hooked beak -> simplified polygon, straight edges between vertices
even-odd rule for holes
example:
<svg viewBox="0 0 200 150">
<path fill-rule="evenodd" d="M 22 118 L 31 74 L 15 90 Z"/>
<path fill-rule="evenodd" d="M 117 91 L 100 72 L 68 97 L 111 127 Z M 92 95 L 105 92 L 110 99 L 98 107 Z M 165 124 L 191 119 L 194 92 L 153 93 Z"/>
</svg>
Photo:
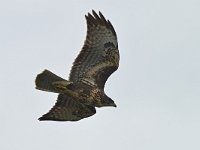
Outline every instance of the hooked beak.
<svg viewBox="0 0 200 150">
<path fill-rule="evenodd" d="M 117 106 L 114 102 L 113 107 L 117 107 Z"/>
</svg>

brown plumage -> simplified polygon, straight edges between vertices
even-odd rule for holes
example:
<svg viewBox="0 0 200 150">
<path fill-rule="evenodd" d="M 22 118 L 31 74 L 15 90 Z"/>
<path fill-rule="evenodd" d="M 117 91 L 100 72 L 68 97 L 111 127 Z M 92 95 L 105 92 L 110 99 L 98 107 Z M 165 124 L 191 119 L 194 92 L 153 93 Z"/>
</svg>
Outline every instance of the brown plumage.
<svg viewBox="0 0 200 150">
<path fill-rule="evenodd" d="M 39 120 L 67 121 L 77 121 L 84 118 L 94 115 L 96 112 L 95 107 L 112 106 L 116 107 L 116 105 L 112 99 L 107 96 L 104 92 L 104 85 L 108 78 L 112 73 L 118 69 L 119 63 L 119 52 L 118 47 L 117 36 L 115 31 L 110 21 L 105 19 L 100 11 L 98 16 L 94 10 L 91 15 L 89 12 L 85 17 L 87 22 L 87 34 L 85 42 L 83 47 L 80 53 L 77 57 L 74 62 L 70 73 L 69 80 L 66 80 L 58 76 L 47 70 L 45 70 L 40 74 L 38 74 L 35 81 L 36 85 L 36 89 L 52 92 L 59 93 L 56 104 L 53 107 L 48 113 L 39 118 Z"/>
</svg>

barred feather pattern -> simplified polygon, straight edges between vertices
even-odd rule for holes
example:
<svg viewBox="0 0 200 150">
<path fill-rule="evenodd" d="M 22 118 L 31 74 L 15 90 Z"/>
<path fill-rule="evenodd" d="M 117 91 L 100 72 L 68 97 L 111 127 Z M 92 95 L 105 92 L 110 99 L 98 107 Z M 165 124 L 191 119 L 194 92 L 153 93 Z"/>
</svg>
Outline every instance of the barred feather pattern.
<svg viewBox="0 0 200 150">
<path fill-rule="evenodd" d="M 94 10 L 93 13 L 93 17 L 89 12 L 87 16 L 86 15 L 87 25 L 87 33 L 86 40 L 82 49 L 80 53 L 73 63 L 73 67 L 72 67 L 69 79 L 70 81 L 77 82 L 83 81 L 90 83 L 91 85 L 95 85 L 101 88 L 103 88 L 106 81 L 109 76 L 115 71 L 116 71 L 119 65 L 119 53 L 118 49 L 117 36 L 115 31 L 112 25 L 109 20 L 106 20 L 100 11 L 98 16 Z M 109 59 L 113 57 L 114 61 L 111 59 Z"/>
</svg>

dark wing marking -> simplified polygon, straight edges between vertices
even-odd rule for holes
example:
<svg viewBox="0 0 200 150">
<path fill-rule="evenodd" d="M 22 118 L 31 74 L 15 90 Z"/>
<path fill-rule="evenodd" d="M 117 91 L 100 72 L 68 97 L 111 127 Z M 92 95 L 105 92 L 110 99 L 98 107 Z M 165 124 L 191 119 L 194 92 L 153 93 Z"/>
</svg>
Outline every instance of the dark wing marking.
<svg viewBox="0 0 200 150">
<path fill-rule="evenodd" d="M 39 118 L 40 121 L 44 120 L 61 121 L 77 121 L 84 118 L 94 115 L 96 113 L 96 109 L 94 107 L 82 104 L 74 100 L 68 96 L 64 94 L 60 94 L 56 103 L 50 111 L 46 114 Z"/>
<path fill-rule="evenodd" d="M 112 25 L 109 20 L 106 20 L 100 11 L 98 16 L 95 11 L 91 11 L 93 12 L 93 17 L 90 13 L 86 16 L 87 24 L 87 34 L 85 42 L 83 47 L 80 53 L 73 63 L 73 66 L 69 77 L 70 81 L 82 81 L 87 83 L 90 84 L 98 86 L 99 88 L 103 88 L 106 81 L 109 76 L 118 68 L 119 64 L 119 53 L 118 49 L 117 36 L 115 31 Z"/>
</svg>

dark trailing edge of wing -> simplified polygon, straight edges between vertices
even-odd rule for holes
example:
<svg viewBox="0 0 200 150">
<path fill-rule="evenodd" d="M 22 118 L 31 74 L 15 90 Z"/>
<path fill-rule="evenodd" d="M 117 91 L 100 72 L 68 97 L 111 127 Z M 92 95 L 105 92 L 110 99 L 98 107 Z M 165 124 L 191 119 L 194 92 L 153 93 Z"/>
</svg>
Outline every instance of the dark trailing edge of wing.
<svg viewBox="0 0 200 150">
<path fill-rule="evenodd" d="M 95 114 L 96 113 L 96 109 L 94 107 L 87 105 L 82 104 L 74 100 L 68 96 L 64 94 L 59 94 L 56 104 L 51 108 L 49 112 L 45 114 L 37 120 L 42 121 L 77 121 L 82 119 L 85 118 L 89 117 Z"/>
</svg>

